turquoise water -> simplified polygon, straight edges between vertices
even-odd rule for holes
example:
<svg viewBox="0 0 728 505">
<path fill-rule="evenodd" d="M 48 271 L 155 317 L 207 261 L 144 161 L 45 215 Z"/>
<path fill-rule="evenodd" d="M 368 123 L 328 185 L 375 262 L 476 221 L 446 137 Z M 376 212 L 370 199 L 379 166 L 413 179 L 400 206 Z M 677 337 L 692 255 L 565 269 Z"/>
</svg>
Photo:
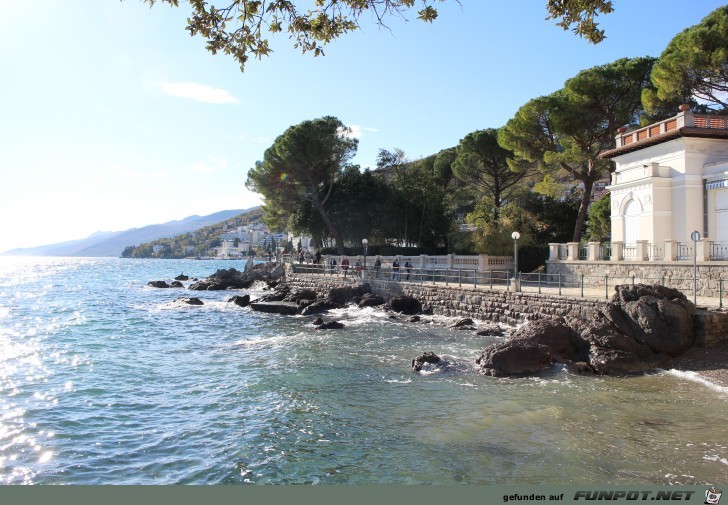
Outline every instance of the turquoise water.
<svg viewBox="0 0 728 505">
<path fill-rule="evenodd" d="M 260 314 L 226 302 L 233 293 L 147 288 L 147 281 L 172 278 L 182 272 L 199 278 L 240 263 L 215 261 L 36 258 L 4 258 L 0 260 L 0 484 L 379 484 L 652 483 L 695 484 L 724 482 L 728 471 L 728 390 L 692 380 L 687 374 L 665 372 L 631 378 L 581 377 L 557 370 L 541 378 L 497 379 L 478 375 L 471 365 L 481 349 L 499 339 L 448 329 L 443 318 L 424 325 L 391 320 L 378 310 L 353 308 L 334 312 L 347 325 L 344 330 L 314 331 L 306 318 Z M 455 356 L 462 365 L 457 372 L 411 373 L 410 360 L 425 350 Z M 201 307 L 174 302 L 180 296 L 197 296 L 205 302 Z"/>
</svg>

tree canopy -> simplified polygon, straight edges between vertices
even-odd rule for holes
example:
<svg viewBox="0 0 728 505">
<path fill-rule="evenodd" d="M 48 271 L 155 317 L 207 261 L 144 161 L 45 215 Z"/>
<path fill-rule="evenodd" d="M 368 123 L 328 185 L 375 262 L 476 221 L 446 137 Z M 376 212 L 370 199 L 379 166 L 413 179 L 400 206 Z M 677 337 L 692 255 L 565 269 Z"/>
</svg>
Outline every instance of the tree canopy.
<svg viewBox="0 0 728 505">
<path fill-rule="evenodd" d="M 343 239 L 326 211 L 325 206 L 336 180 L 356 152 L 358 141 L 346 135 L 349 131 L 338 118 L 327 116 L 319 119 L 305 121 L 297 125 L 289 127 L 265 152 L 263 161 L 259 161 L 248 173 L 246 184 L 247 188 L 262 195 L 265 201 L 263 207 L 268 223 L 281 225 L 296 210 L 295 206 L 307 202 L 320 216 L 329 231 L 334 238 L 338 249 L 343 255 Z"/>
<path fill-rule="evenodd" d="M 425 22 L 433 22 L 438 16 L 436 5 L 447 0 L 317 0 L 310 2 L 287 0 L 226 0 L 217 2 L 219 7 L 201 0 L 188 0 L 192 11 L 187 28 L 192 36 L 199 34 L 207 39 L 207 49 L 215 54 L 219 51 L 233 56 L 243 71 L 250 55 L 259 59 L 272 53 L 268 36 L 287 31 L 295 47 L 318 56 L 324 54 L 324 46 L 341 36 L 359 28 L 359 21 L 362 15 L 370 13 L 378 25 L 385 26 L 390 17 L 404 17 L 407 12 L 416 8 L 417 18 Z M 558 25 L 575 33 L 593 43 L 600 43 L 606 36 L 594 20 L 599 14 L 607 14 L 613 11 L 612 0 L 548 0 L 547 7 L 548 19 L 559 20 Z M 180 0 L 143 0 L 151 6 L 160 1 L 175 6 L 179 5 Z M 458 4 L 460 0 L 449 0 Z"/>
<path fill-rule="evenodd" d="M 660 107 L 661 103 L 666 101 L 688 103 L 694 100 L 705 105 L 709 109 L 728 109 L 728 6 L 722 6 L 708 15 L 697 25 L 687 28 L 672 39 L 654 66 L 651 77 L 655 89 L 646 89 L 643 93 L 643 100 L 648 111 L 652 112 Z"/>
<path fill-rule="evenodd" d="M 611 162 L 600 158 L 599 153 L 613 146 L 615 130 L 623 125 L 636 123 L 643 110 L 640 99 L 641 91 L 648 84 L 653 58 L 624 58 L 614 62 L 582 71 L 566 82 L 564 88 L 548 96 L 533 99 L 523 106 L 501 131 L 499 141 L 504 147 L 513 151 L 515 156 L 511 164 L 518 169 L 525 165 L 533 164 L 545 174 L 564 172 L 570 176 L 573 183 L 578 183 L 582 189 L 582 199 L 572 241 L 580 241 L 585 225 L 594 182 L 606 176 L 611 169 Z"/>
<path fill-rule="evenodd" d="M 501 208 L 519 189 L 519 184 L 527 174 L 526 170 L 512 170 L 507 163 L 513 153 L 499 145 L 497 137 L 497 130 L 491 128 L 473 132 L 461 139 L 456 150 L 456 158 L 452 164 L 452 172 L 459 179 L 474 188 L 480 198 L 486 221 L 493 226 L 499 226 Z"/>
</svg>

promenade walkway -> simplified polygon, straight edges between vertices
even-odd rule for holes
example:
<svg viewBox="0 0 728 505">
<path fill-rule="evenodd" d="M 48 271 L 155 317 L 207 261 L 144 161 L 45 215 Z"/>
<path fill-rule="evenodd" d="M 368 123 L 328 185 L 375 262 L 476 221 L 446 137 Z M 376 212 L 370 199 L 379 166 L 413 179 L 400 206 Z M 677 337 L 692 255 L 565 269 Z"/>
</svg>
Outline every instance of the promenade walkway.
<svg viewBox="0 0 728 505">
<path fill-rule="evenodd" d="M 409 273 L 401 267 L 399 272 L 392 271 L 391 267 L 375 269 L 370 266 L 367 270 L 357 273 L 352 267 L 345 271 L 339 267 L 335 268 L 307 264 L 293 265 L 295 274 L 334 277 L 391 282 L 423 284 L 441 287 L 466 288 L 500 291 L 513 291 L 512 271 L 498 271 L 476 272 L 471 270 L 411 269 Z M 540 274 L 520 274 L 520 291 L 525 293 L 567 297 L 573 299 L 577 298 L 609 300 L 613 295 L 615 285 L 643 283 L 660 284 L 677 288 L 691 301 L 695 300 L 696 306 L 712 309 L 724 308 L 728 302 L 727 296 L 721 292 L 722 297 L 694 296 L 692 289 L 685 289 L 686 279 L 679 279 L 681 286 L 671 286 L 665 279 L 617 278 L 594 278 L 571 276 L 571 277 Z"/>
</svg>

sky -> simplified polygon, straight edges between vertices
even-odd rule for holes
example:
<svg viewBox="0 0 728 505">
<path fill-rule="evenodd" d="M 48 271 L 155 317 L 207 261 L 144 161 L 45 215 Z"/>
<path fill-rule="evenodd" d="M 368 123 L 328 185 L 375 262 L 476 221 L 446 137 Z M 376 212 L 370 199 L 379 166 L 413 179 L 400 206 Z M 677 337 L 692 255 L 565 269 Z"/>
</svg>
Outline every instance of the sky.
<svg viewBox="0 0 728 505">
<path fill-rule="evenodd" d="M 290 125 L 329 115 L 338 117 L 360 139 L 355 164 L 373 168 L 378 150 L 400 148 L 413 160 L 452 146 L 473 130 L 502 127 L 528 100 L 553 92 L 581 70 L 626 57 L 659 56 L 676 33 L 695 24 L 725 2 L 709 0 L 614 0 L 615 12 L 598 19 L 608 38 L 595 46 L 546 20 L 545 0 L 449 0 L 439 5 L 439 18 L 430 25 L 417 20 L 414 10 L 406 19 L 392 18 L 384 30 L 364 15 L 361 29 L 327 45 L 323 58 L 299 52 L 285 34 L 271 38 L 272 56 L 248 61 L 244 74 L 231 56 L 207 52 L 203 37 L 191 37 L 185 28 L 190 6 L 183 0 L 177 8 L 158 2 L 153 8 L 139 0 L 0 0 L 0 251 L 83 238 L 97 231 L 117 231 L 230 209 L 243 209 L 261 204 L 260 197 L 244 188 L 248 170 Z"/>
</svg>

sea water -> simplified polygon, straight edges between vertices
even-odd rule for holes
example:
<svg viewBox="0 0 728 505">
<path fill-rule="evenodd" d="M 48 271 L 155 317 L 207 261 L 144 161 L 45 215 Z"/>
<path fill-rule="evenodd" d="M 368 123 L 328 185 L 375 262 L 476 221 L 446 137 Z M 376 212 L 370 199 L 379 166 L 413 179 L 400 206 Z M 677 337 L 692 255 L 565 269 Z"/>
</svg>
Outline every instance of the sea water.
<svg viewBox="0 0 728 505">
<path fill-rule="evenodd" d="M 218 261 L 51 258 L 0 258 L 0 484 L 572 484 L 605 483 L 697 484 L 723 482 L 728 472 L 728 391 L 687 374 L 664 372 L 626 378 L 579 376 L 557 369 L 538 378 L 498 379 L 478 375 L 473 361 L 486 346 L 503 339 L 448 328 L 452 320 L 434 317 L 418 323 L 390 319 L 379 309 L 344 308 L 327 315 L 345 323 L 342 330 L 315 330 L 310 318 L 257 313 L 227 301 L 235 292 L 200 292 L 146 287 L 147 281 L 173 278 L 181 273 L 204 278 L 219 268 L 244 268 L 241 262 Z M 450 372 L 412 373 L 409 362 L 425 350 L 448 355 L 461 365 Z M 198 296 L 205 304 L 191 307 L 177 298 Z M 263 293 L 253 288 L 252 298 Z"/>
</svg>

